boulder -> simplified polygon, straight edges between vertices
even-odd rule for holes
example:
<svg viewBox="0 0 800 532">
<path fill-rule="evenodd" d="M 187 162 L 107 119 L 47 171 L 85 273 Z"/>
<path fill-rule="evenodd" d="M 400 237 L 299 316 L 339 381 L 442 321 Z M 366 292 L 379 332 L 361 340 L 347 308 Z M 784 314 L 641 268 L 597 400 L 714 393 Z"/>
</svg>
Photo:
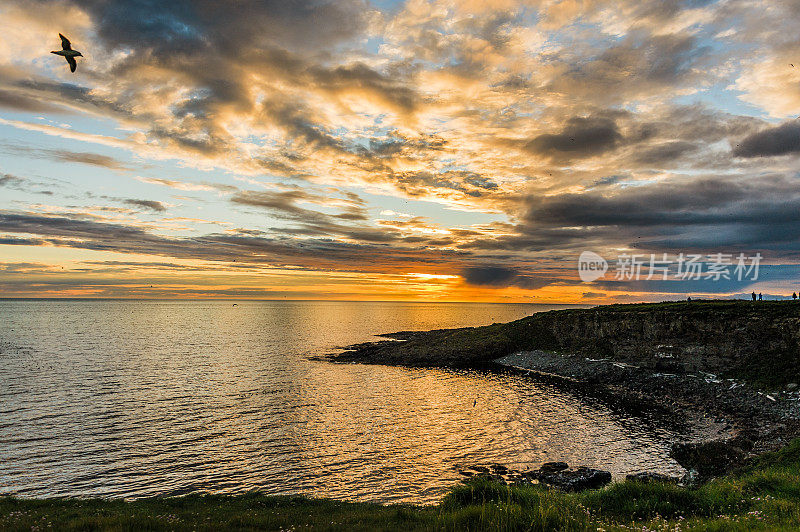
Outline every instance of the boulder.
<svg viewBox="0 0 800 532">
<path fill-rule="evenodd" d="M 556 472 L 568 469 L 569 465 L 565 462 L 545 462 L 539 469 L 540 472 L 545 473 Z"/>
<path fill-rule="evenodd" d="M 565 491 L 580 491 L 588 489 L 597 489 L 606 485 L 611 482 L 612 477 L 610 472 L 586 467 L 580 467 L 574 470 L 564 470 L 552 472 L 544 472 L 540 471 L 538 477 L 539 482 Z"/>
<path fill-rule="evenodd" d="M 701 480 L 706 479 L 723 474 L 733 467 L 742 463 L 754 444 L 749 435 L 741 434 L 727 440 L 714 440 L 703 442 L 674 443 L 669 454 L 679 463 L 688 470 L 695 471 Z"/>
</svg>

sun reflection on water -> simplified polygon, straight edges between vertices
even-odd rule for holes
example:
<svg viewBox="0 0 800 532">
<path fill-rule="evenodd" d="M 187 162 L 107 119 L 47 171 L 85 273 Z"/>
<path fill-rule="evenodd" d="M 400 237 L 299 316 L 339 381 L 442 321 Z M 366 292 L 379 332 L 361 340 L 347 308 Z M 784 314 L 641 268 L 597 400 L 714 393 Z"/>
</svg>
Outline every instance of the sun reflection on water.
<svg viewBox="0 0 800 532">
<path fill-rule="evenodd" d="M 518 318 L 536 310 L 532 305 L 294 302 L 169 302 L 2 301 L 0 308 L 5 319 L 0 327 L 0 443 L 0 492 L 32 496 L 84 495 L 134 497 L 202 492 L 231 493 L 254 490 L 387 502 L 434 502 L 458 480 L 457 465 L 496 463 L 525 466 L 551 459 L 604 468 L 618 475 L 646 468 L 675 473 L 680 468 L 666 456 L 672 431 L 656 421 L 630 416 L 598 401 L 587 400 L 513 374 L 333 364 L 307 358 L 345 344 L 368 340 L 376 332 L 471 325 Z"/>
</svg>

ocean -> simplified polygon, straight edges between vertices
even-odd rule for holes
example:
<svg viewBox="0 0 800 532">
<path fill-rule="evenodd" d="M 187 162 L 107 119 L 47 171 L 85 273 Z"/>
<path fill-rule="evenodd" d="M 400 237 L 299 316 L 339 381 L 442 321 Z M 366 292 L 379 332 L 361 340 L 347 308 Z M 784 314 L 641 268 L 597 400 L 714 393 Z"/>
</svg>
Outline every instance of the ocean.
<svg viewBox="0 0 800 532">
<path fill-rule="evenodd" d="M 0 300 L 0 493 L 31 497 L 90 496 L 131 498 L 194 493 L 238 493 L 255 490 L 270 494 L 296 494 L 375 502 L 435 503 L 459 480 L 459 466 L 499 463 L 523 468 L 554 460 L 609 470 L 617 477 L 644 469 L 675 474 L 682 470 L 668 455 L 670 441 L 681 434 L 667 423 L 599 400 L 576 395 L 517 373 L 336 364 L 311 358 L 347 345 L 372 340 L 377 333 L 480 325 L 511 320 L 562 306 L 523 304 L 280 301 Z"/>
</svg>

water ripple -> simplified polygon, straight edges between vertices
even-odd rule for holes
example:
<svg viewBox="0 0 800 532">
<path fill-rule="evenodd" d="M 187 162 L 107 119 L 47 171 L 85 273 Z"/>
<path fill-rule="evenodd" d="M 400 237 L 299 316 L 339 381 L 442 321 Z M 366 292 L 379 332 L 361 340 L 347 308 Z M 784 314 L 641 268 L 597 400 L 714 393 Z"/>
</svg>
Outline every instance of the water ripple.
<svg viewBox="0 0 800 532">
<path fill-rule="evenodd" d="M 537 309 L 532 305 L 504 305 L 302 302 L 231 302 L 0 301 L 0 493 L 28 496 L 70 496 L 137 497 L 205 492 L 234 493 L 256 490 L 272 494 L 294 493 L 385 502 L 433 503 L 457 481 L 457 466 L 497 462 L 517 466 L 555 460 L 610 469 L 616 476 L 646 468 L 674 474 L 680 468 L 666 456 L 674 431 L 655 420 L 634 417 L 601 402 L 583 399 L 519 376 L 475 372 L 331 364 L 307 359 L 337 346 L 370 340 L 376 332 L 471 325 L 516 319 Z"/>
</svg>

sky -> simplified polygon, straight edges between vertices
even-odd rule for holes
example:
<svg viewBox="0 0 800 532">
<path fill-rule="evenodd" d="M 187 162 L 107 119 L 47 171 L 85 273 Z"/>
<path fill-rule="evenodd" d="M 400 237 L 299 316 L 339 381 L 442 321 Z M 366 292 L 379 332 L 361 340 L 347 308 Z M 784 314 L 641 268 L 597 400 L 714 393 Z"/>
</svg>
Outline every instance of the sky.
<svg viewBox="0 0 800 532">
<path fill-rule="evenodd" d="M 560 0 L 336 1 L 170 0 L 4 0 L 0 5 L 0 277 L 0 297 L 228 298 L 600 303 L 749 295 L 752 290 L 773 298 L 800 291 L 800 4 L 795 0 Z M 704 266 L 743 258 L 759 265 L 758 276 L 680 278 L 681 259 L 694 255 Z M 590 250 L 609 264 L 605 276 L 585 283 L 578 274 L 579 255 Z M 625 262 L 655 258 L 671 263 L 669 277 L 646 265 L 640 278 L 622 275 Z M 60 49 L 59 31 L 82 53 L 75 74 L 53 50 Z"/>
</svg>

